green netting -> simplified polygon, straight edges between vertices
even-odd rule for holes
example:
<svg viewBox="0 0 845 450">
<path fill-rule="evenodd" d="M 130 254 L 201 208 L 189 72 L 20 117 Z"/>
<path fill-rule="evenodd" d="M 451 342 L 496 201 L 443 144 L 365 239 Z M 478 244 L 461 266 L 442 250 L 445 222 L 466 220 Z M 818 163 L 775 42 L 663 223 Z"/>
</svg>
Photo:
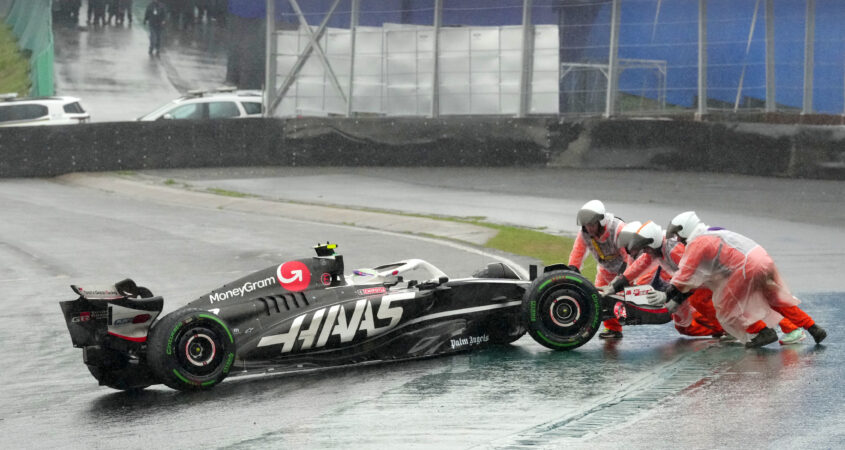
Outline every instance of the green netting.
<svg viewBox="0 0 845 450">
<path fill-rule="evenodd" d="M 5 19 L 5 18 L 9 12 L 13 3 L 14 3 L 14 0 L 0 0 L 0 19 Z"/>
<path fill-rule="evenodd" d="M 54 54 L 52 24 L 52 0 L 0 0 L 0 15 L 7 11 L 4 21 L 12 27 L 13 32 L 17 38 L 19 47 L 30 51 L 30 78 L 32 82 L 31 96 L 49 96 L 54 94 L 53 75 L 53 62 Z"/>
</svg>

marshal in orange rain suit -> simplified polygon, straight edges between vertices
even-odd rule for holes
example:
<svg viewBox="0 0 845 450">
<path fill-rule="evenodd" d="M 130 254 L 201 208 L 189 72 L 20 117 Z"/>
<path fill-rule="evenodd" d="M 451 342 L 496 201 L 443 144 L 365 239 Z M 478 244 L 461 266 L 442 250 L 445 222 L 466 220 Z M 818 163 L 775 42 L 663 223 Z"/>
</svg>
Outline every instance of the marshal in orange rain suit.
<svg viewBox="0 0 845 450">
<path fill-rule="evenodd" d="M 724 334 L 724 330 L 718 321 L 712 299 L 712 292 L 706 288 L 698 288 L 672 316 L 676 328 L 680 334 L 691 336 L 716 336 Z M 636 280 L 635 284 L 641 285 L 650 283 L 653 278 L 658 267 L 662 268 L 661 277 L 667 283 L 678 269 L 678 264 L 681 260 L 686 247 L 676 239 L 668 239 L 664 237 L 660 249 L 652 249 L 660 254 L 653 254 L 651 249 L 644 250 L 625 271 L 623 275 L 626 280 Z"/>
<path fill-rule="evenodd" d="M 670 283 L 682 292 L 701 286 L 709 287 L 713 292 L 713 301 L 719 321 L 725 330 L 743 342 L 750 340 L 748 334 L 756 334 L 766 327 L 779 323 L 784 332 L 793 331 L 795 325 L 809 329 L 814 323 L 813 319 L 797 306 L 801 302 L 792 295 L 780 275 L 772 259 L 764 249 L 752 240 L 737 233 L 719 228 L 709 228 L 697 237 L 690 238 L 678 268 Z M 794 326 L 789 329 L 790 321 Z"/>
<path fill-rule="evenodd" d="M 622 273 L 630 259 L 626 250 L 617 246 L 617 238 L 625 224 L 622 220 L 607 212 L 606 216 L 607 222 L 601 235 L 598 239 L 594 238 L 583 228 L 577 236 L 568 260 L 568 265 L 576 267 L 580 270 L 587 250 L 593 256 L 598 263 L 597 272 L 594 285 L 600 287 L 608 285 L 617 275 Z M 604 326 L 611 331 L 622 332 L 622 326 L 615 317 L 604 321 Z"/>
</svg>

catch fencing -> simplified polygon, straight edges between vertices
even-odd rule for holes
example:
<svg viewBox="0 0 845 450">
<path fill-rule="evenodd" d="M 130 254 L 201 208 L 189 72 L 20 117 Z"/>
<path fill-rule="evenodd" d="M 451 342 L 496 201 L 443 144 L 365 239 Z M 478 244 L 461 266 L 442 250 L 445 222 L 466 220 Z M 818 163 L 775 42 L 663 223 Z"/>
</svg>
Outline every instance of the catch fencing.
<svg viewBox="0 0 845 450">
<path fill-rule="evenodd" d="M 845 114 L 845 3 L 840 0 L 308 0 L 269 0 L 272 36 L 268 41 L 268 87 L 268 111 L 274 116 L 342 116 L 540 115 L 591 116 L 751 113 Z"/>
<path fill-rule="evenodd" d="M 30 77 L 32 84 L 30 95 L 35 96 L 50 96 L 54 94 L 54 81 L 53 77 L 54 63 L 54 49 L 52 27 L 52 0 L 0 0 L 0 16 L 11 28 L 18 41 L 18 46 L 28 54 L 30 63 Z"/>
</svg>

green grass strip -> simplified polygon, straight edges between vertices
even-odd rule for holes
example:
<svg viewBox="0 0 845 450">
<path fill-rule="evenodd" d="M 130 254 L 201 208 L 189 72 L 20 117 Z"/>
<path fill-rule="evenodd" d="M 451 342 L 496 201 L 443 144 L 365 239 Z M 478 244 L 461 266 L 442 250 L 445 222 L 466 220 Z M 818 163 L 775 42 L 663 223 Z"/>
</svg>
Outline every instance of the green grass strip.
<svg viewBox="0 0 845 450">
<path fill-rule="evenodd" d="M 214 194 L 229 197 L 238 198 L 242 198 L 257 197 L 251 194 L 234 191 L 224 189 L 214 188 L 208 188 L 207 191 Z"/>
<path fill-rule="evenodd" d="M 31 84 L 29 76 L 30 64 L 28 58 L 23 55 L 17 45 L 17 41 L 9 26 L 0 21 L 0 94 L 7 93 L 16 93 L 22 97 L 29 95 Z"/>
<path fill-rule="evenodd" d="M 204 318 L 205 318 L 218 322 L 224 329 L 227 333 L 230 339 L 230 342 L 234 342 L 233 336 L 224 322 L 218 318 L 214 316 L 206 314 L 199 314 L 199 317 Z"/>
<path fill-rule="evenodd" d="M 497 231 L 496 235 L 485 243 L 484 247 L 539 260 L 544 265 L 567 262 L 574 243 L 574 238 L 541 232 L 535 229 L 495 224 L 481 221 L 485 218 L 480 216 L 460 217 L 406 213 L 375 208 L 352 208 L 346 206 L 294 201 L 286 201 L 292 204 L 314 205 L 341 210 L 353 210 L 422 218 L 470 224 L 493 229 Z M 594 279 L 596 272 L 596 260 L 591 257 L 585 257 L 581 269 L 582 275 L 588 279 Z M 250 197 L 261 197 L 251 194 L 216 188 L 207 188 L 205 191 L 219 195 L 239 198 Z M 175 180 L 169 179 L 164 182 L 165 186 L 175 184 Z M 417 233 L 424 236 L 441 237 L 424 233 Z M 354 223 L 346 223 L 354 226 Z M 561 220 L 567 219 L 563 216 Z"/>
<path fill-rule="evenodd" d="M 531 229 L 475 222 L 475 224 L 495 229 L 499 232 L 486 243 L 485 247 L 499 250 L 509 253 L 539 259 L 545 266 L 557 263 L 566 263 L 574 243 L 573 238 L 546 233 Z M 595 277 L 596 271 L 596 261 L 591 257 L 585 257 L 581 271 L 584 277 L 590 279 Z"/>
</svg>

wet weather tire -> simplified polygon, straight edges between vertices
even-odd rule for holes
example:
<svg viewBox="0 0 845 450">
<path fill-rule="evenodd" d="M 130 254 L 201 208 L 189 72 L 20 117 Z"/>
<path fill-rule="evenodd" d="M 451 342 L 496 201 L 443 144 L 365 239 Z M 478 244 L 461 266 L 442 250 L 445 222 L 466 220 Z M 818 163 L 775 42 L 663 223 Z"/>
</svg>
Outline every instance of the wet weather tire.
<svg viewBox="0 0 845 450">
<path fill-rule="evenodd" d="M 576 272 L 566 271 L 551 271 L 543 274 L 534 281 L 524 297 L 522 306 L 523 320 L 532 338 L 542 345 L 555 350 L 572 350 L 589 341 L 596 333 L 600 324 L 601 308 L 600 296 L 592 283 Z"/>
<path fill-rule="evenodd" d="M 150 333 L 147 360 L 154 374 L 164 384 L 174 389 L 191 391 L 209 389 L 219 383 L 228 375 L 235 358 L 235 345 L 232 333 L 222 319 L 208 311 L 192 308 L 187 308 L 170 313 L 154 325 Z"/>
</svg>

